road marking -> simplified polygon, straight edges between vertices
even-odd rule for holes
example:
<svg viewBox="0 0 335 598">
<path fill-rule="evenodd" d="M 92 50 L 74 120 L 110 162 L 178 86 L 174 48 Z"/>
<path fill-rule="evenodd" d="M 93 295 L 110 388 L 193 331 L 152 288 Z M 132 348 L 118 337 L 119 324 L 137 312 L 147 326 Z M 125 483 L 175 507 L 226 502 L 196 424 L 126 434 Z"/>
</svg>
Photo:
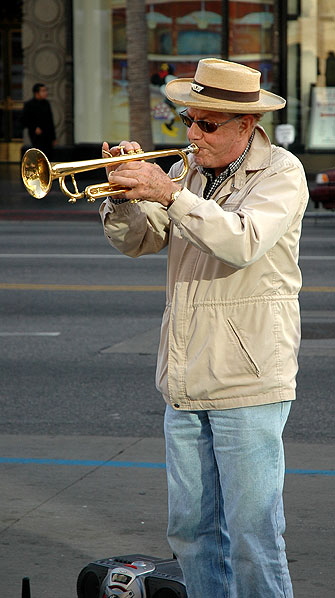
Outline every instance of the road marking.
<svg viewBox="0 0 335 598">
<path fill-rule="evenodd" d="M 298 469 L 286 469 L 286 474 L 310 475 L 319 475 L 334 476 L 335 474 L 335 470 L 318 470 Z"/>
<path fill-rule="evenodd" d="M 332 287 L 328 286 L 315 286 L 317 287 L 311 286 L 303 286 L 301 290 L 303 292 L 319 292 L 321 293 L 326 292 L 330 293 L 335 292 L 335 288 L 333 285 Z"/>
<path fill-rule="evenodd" d="M 110 253 L 111 254 L 77 254 L 39 253 L 0 253 L 0 259 L 75 259 L 92 259 L 96 260 L 109 259 L 122 259 L 133 260 L 134 258 L 126 255 Z M 300 255 L 298 260 L 312 260 L 316 261 L 323 260 L 327 261 L 335 259 L 335 255 Z M 153 254 L 140 256 L 136 259 L 160 259 L 167 260 L 167 253 L 163 253 L 161 254 Z"/>
<path fill-rule="evenodd" d="M 310 256 L 304 255 L 306 256 L 301 256 L 299 257 L 299 261 L 304 260 L 312 260 L 316 261 L 320 260 L 325 261 L 333 260 L 335 259 L 335 255 L 316 255 Z"/>
<path fill-rule="evenodd" d="M 61 332 L 0 332 L 0 337 L 24 336 L 43 336 L 52 337 L 59 336 Z"/>
<path fill-rule="evenodd" d="M 146 468 L 163 469 L 166 467 L 165 463 L 144 462 L 124 461 L 114 461 L 92 460 L 83 460 L 61 459 L 39 458 L 10 458 L 2 457 L 0 459 L 0 463 L 9 464 L 27 464 L 50 465 L 80 466 L 89 467 L 127 467 Z"/>
<path fill-rule="evenodd" d="M 59 259 L 99 259 L 97 260 L 106 259 L 124 259 L 133 260 L 134 258 L 126 255 L 120 254 L 112 254 L 114 253 L 106 254 L 58 254 L 54 253 L 48 254 L 44 253 L 38 254 L 39 253 L 29 254 L 27 253 L 23 254 L 15 253 L 11 254 L 7 253 L 0 254 L 0 258 L 7 259 L 48 259 L 52 258 Z M 167 260 L 167 254 L 152 254 L 150 255 L 146 255 L 140 256 L 136 259 L 162 259 Z"/>
<path fill-rule="evenodd" d="M 54 291 L 90 291 L 125 292 L 162 292 L 166 289 L 165 285 L 85 285 L 49 284 L 17 283 L 0 283 L 0 290 L 24 290 L 43 291 L 47 290 Z M 305 286 L 300 290 L 303 292 L 308 292 L 331 293 L 335 292 L 335 286 Z"/>
<path fill-rule="evenodd" d="M 333 243 L 334 241 L 334 236 L 327 237 L 323 236 L 310 236 L 306 234 L 303 234 L 301 238 L 301 244 L 305 242 L 315 242 L 319 244 L 321 242 L 328 242 Z"/>
<path fill-rule="evenodd" d="M 132 292 L 142 292 L 165 291 L 165 285 L 146 285 L 148 286 L 140 285 L 77 285 L 55 284 L 42 284 L 20 283 L 0 283 L 0 290 L 40 290 L 63 291 L 102 291 L 117 292 L 121 291 Z"/>
<path fill-rule="evenodd" d="M 97 467 L 112 467 L 127 468 L 131 467 L 135 468 L 166 469 L 166 463 L 123 461 L 84 460 L 62 459 L 40 458 L 12 458 L 2 457 L 0 460 L 0 464 L 20 464 L 24 465 L 28 464 L 45 465 L 70 466 Z M 303 475 L 322 475 L 331 476 L 335 475 L 335 470 L 309 469 L 286 469 L 286 474 Z"/>
</svg>

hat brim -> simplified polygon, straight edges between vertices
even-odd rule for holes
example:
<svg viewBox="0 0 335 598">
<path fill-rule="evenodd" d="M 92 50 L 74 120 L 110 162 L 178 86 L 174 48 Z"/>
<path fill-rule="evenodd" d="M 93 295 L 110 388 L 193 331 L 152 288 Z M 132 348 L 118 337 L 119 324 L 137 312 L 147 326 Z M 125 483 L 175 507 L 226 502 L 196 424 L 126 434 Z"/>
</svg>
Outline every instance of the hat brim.
<svg viewBox="0 0 335 598">
<path fill-rule="evenodd" d="M 194 79 L 177 78 L 170 81 L 166 84 L 165 93 L 168 99 L 174 103 L 179 105 L 212 111 L 227 112 L 231 113 L 248 114 L 272 111 L 278 110 L 284 107 L 286 103 L 285 99 L 277 95 L 262 89 L 260 91 L 259 100 L 255 102 L 236 102 L 212 98 L 204 95 L 197 94 L 191 90 L 191 84 Z"/>
</svg>

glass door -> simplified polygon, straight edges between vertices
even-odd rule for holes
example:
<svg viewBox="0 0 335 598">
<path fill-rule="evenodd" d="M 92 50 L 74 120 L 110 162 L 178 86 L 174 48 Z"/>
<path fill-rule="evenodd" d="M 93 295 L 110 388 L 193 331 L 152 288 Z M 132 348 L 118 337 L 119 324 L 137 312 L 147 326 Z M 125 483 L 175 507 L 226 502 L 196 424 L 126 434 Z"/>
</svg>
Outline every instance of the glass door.
<svg viewBox="0 0 335 598">
<path fill-rule="evenodd" d="M 1 22 L 0 29 L 0 161 L 5 162 L 16 162 L 20 160 L 20 155 L 22 143 L 22 136 L 21 115 L 23 106 L 22 93 L 23 71 L 23 56 L 21 38 L 21 30 L 18 28 L 14 28 Z"/>
</svg>

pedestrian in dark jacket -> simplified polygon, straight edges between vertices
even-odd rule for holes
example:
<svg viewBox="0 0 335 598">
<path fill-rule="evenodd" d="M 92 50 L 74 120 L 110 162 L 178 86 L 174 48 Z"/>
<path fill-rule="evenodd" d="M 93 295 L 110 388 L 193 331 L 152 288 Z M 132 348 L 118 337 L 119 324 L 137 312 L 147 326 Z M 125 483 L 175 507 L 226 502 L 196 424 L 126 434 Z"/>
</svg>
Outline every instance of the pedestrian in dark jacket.
<svg viewBox="0 0 335 598">
<path fill-rule="evenodd" d="M 37 148 L 44 152 L 49 159 L 52 155 L 53 147 L 56 139 L 54 121 L 50 104 L 47 99 L 48 91 L 47 87 L 41 83 L 35 83 L 32 89 L 33 93 L 33 97 L 24 104 L 22 119 L 23 128 L 27 128 L 32 146 Z"/>
</svg>

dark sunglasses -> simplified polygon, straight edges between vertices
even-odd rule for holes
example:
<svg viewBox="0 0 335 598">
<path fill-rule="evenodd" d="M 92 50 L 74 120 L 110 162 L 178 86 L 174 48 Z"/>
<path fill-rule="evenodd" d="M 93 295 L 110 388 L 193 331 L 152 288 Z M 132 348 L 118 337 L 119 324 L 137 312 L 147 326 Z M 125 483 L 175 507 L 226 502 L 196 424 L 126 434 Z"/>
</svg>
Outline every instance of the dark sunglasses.
<svg viewBox="0 0 335 598">
<path fill-rule="evenodd" d="M 201 120 L 195 120 L 191 118 L 191 117 L 184 113 L 185 111 L 180 113 L 180 117 L 184 125 L 186 125 L 189 129 L 193 123 L 197 124 L 197 125 L 203 132 L 208 133 L 213 133 L 221 126 L 225 125 L 234 120 L 243 116 L 239 114 L 223 122 L 219 123 L 211 121 Z"/>
</svg>

